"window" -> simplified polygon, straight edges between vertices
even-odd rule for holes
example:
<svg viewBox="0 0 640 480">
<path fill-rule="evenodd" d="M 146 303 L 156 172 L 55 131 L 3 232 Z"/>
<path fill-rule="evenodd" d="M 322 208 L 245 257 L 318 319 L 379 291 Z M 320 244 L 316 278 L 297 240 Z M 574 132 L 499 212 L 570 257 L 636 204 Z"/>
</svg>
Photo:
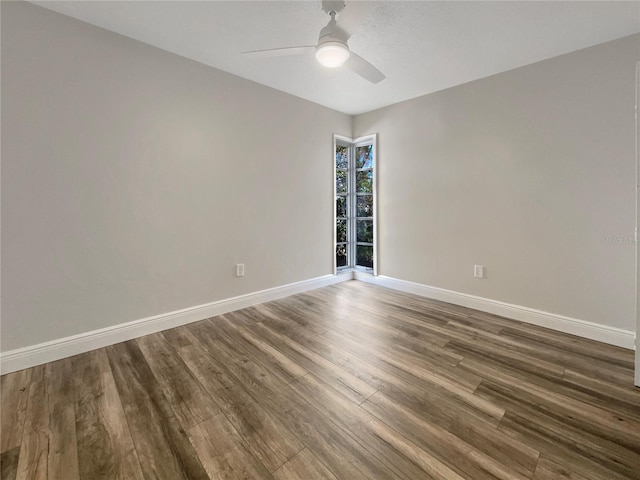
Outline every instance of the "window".
<svg viewBox="0 0 640 480">
<path fill-rule="evenodd" d="M 375 193 L 375 135 L 352 140 L 342 137 L 335 136 L 335 253 L 336 269 L 355 268 L 375 273 L 376 267 L 375 258 L 376 254 L 375 243 L 376 232 L 375 217 L 376 198 Z"/>
</svg>

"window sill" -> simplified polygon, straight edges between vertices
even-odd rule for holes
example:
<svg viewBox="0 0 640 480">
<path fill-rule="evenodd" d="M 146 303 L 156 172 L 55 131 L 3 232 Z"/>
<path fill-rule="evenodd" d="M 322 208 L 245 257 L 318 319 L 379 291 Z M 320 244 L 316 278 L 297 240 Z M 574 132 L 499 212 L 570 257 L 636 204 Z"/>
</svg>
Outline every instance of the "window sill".
<svg viewBox="0 0 640 480">
<path fill-rule="evenodd" d="M 359 267 L 341 267 L 337 269 L 336 274 L 338 275 L 351 273 L 354 279 L 358 279 L 358 277 L 373 277 L 375 276 L 373 268 Z"/>
</svg>

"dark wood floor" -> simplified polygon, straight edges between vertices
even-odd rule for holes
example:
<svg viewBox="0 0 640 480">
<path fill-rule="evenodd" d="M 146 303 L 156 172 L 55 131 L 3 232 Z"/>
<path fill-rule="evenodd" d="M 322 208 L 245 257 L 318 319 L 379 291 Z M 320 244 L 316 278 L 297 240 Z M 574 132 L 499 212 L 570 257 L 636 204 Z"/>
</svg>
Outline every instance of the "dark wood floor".
<svg viewBox="0 0 640 480">
<path fill-rule="evenodd" d="M 482 313 L 357 282 L 347 282 L 228 314 L 2 377 L 1 480 L 149 479 L 345 479 L 478 479 L 593 480 L 640 479 L 640 389 L 633 388 L 633 352 Z"/>
</svg>

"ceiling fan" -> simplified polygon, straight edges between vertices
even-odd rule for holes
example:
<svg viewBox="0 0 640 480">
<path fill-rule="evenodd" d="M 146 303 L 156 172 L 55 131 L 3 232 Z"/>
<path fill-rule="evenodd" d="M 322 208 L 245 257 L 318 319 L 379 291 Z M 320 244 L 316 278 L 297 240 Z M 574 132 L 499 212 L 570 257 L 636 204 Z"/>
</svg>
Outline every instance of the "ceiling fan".
<svg viewBox="0 0 640 480">
<path fill-rule="evenodd" d="M 269 49 L 242 52 L 242 54 L 258 57 L 271 57 L 308 54 L 314 51 L 316 58 L 321 65 L 331 68 L 345 66 L 368 81 L 377 84 L 385 78 L 384 74 L 366 60 L 349 49 L 348 40 L 353 35 L 373 6 L 370 2 L 351 1 L 348 5 L 342 0 L 323 0 L 322 8 L 330 17 L 330 21 L 320 32 L 317 45 L 307 46 L 299 46 Z"/>
</svg>

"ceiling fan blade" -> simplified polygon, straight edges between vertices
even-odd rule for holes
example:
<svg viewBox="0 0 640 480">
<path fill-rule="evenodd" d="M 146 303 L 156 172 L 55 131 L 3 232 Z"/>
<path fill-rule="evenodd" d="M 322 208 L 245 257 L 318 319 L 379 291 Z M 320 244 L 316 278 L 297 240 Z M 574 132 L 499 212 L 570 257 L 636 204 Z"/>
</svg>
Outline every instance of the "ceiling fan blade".
<svg viewBox="0 0 640 480">
<path fill-rule="evenodd" d="M 348 68 L 365 79 L 375 84 L 376 84 L 385 79 L 385 75 L 370 63 L 358 55 L 351 51 L 350 56 L 345 65 Z"/>
<path fill-rule="evenodd" d="M 347 39 L 351 37 L 358 29 L 362 24 L 371 11 L 375 8 L 376 4 L 375 2 L 363 1 L 352 1 L 354 0 L 346 2 L 344 9 L 336 15 L 337 25 L 346 35 Z"/>
<path fill-rule="evenodd" d="M 270 49 L 259 50 L 242 52 L 243 55 L 248 55 L 254 57 L 270 57 L 287 56 L 300 55 L 311 52 L 315 51 L 316 47 L 314 46 L 298 46 L 296 47 L 289 47 Z"/>
</svg>

